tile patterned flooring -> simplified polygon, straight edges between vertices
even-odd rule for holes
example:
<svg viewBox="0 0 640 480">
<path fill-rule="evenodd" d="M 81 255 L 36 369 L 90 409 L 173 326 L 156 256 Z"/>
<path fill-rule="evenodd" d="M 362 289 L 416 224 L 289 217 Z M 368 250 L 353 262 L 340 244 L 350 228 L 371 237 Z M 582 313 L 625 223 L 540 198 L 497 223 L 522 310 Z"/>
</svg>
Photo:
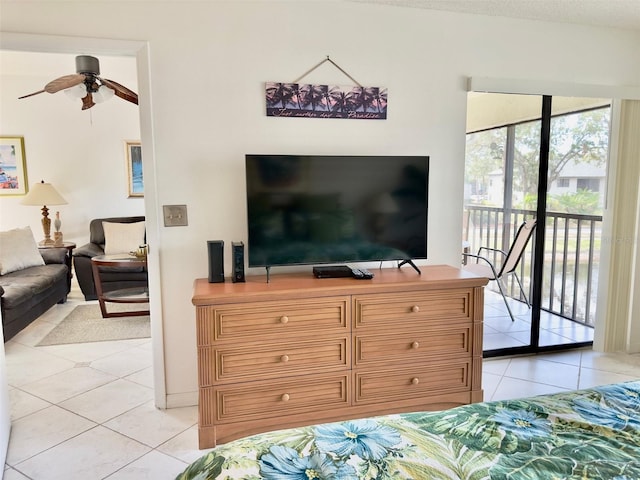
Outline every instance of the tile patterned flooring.
<svg viewBox="0 0 640 480">
<path fill-rule="evenodd" d="M 38 347 L 34 346 L 77 305 L 86 303 L 75 287 L 66 304 L 55 306 L 6 344 L 6 364 L 12 407 L 12 428 L 4 475 L 4 480 L 83 480 L 106 479 L 112 480 L 171 479 L 206 451 L 197 451 L 197 407 L 190 407 L 161 410 L 155 408 L 153 398 L 150 343 L 149 339 Z M 604 355 L 587 349 L 534 356 L 485 360 L 483 382 L 486 400 L 508 399 L 586 387 L 640 378 L 640 355 Z"/>
<path fill-rule="evenodd" d="M 501 295 L 486 288 L 485 293 L 484 324 L 484 351 L 489 350 L 528 345 L 531 337 L 531 311 L 525 303 L 508 298 L 509 304 L 515 318 L 514 322 L 509 315 Z M 542 311 L 540 322 L 540 346 L 564 345 L 576 342 L 593 341 L 594 329 L 556 315 Z"/>
</svg>

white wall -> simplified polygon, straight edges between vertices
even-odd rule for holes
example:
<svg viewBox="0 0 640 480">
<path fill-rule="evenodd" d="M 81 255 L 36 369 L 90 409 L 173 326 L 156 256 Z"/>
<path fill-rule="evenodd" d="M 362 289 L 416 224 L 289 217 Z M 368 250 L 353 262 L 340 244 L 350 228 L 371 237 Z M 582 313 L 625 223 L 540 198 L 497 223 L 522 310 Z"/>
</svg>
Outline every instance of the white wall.
<svg viewBox="0 0 640 480">
<path fill-rule="evenodd" d="M 153 322 L 162 322 L 168 405 L 195 402 L 197 390 L 194 311 L 190 302 L 193 279 L 206 276 L 206 241 L 210 239 L 246 240 L 243 157 L 245 153 L 429 154 L 431 158 L 429 262 L 457 264 L 461 238 L 467 77 L 472 75 L 614 85 L 637 85 L 640 77 L 637 53 L 640 35 L 622 31 L 441 12 L 338 2 L 248 2 L 112 2 L 106 10 L 100 2 L 83 2 L 81 10 L 74 2 L 2 2 L 1 30 L 6 31 L 148 41 L 149 84 L 140 81 L 140 92 L 149 103 L 141 105 L 143 141 L 145 145 L 145 178 L 153 177 L 153 192 L 145 197 L 147 219 L 152 223 L 164 204 L 188 204 L 189 227 L 165 228 L 158 224 L 154 248 L 158 253 L 162 311 L 152 311 Z M 293 81 L 328 55 L 361 83 L 389 88 L 389 118 L 385 121 L 366 121 L 266 118 L 264 111 L 264 81 Z M 306 78 L 310 82 L 348 84 L 349 80 L 327 63 Z"/>
</svg>

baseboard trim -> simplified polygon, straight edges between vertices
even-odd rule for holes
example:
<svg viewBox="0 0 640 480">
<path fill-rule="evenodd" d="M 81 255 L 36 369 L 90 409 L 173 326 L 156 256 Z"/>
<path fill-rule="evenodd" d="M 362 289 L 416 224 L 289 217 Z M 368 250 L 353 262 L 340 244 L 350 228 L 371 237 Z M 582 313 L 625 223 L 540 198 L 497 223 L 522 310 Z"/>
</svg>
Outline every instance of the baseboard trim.
<svg viewBox="0 0 640 480">
<path fill-rule="evenodd" d="M 627 346 L 626 353 L 629 354 L 635 354 L 640 353 L 640 342 L 632 342 L 634 343 L 629 343 Z"/>
<path fill-rule="evenodd" d="M 177 408 L 194 406 L 198 406 L 198 391 L 190 392 L 175 394 L 170 394 L 166 395 L 166 408 Z"/>
</svg>

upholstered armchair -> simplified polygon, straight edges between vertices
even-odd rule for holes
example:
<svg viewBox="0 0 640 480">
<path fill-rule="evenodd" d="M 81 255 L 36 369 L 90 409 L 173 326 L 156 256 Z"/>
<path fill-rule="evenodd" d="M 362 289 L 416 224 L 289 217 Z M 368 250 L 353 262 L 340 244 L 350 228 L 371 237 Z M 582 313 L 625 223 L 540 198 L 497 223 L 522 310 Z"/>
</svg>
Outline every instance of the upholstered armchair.
<svg viewBox="0 0 640 480">
<path fill-rule="evenodd" d="M 145 216 L 133 216 L 131 217 L 120 217 L 93 219 L 90 223 L 90 242 L 74 250 L 73 258 L 76 277 L 81 290 L 86 300 L 93 300 L 97 299 L 91 261 L 93 257 L 105 254 L 105 248 L 106 240 L 103 222 L 129 224 L 145 221 Z M 147 285 L 148 277 L 146 268 L 140 267 L 106 267 L 100 269 L 102 287 L 104 292 L 125 288 L 143 287 Z M 135 250 L 138 245 L 134 245 L 130 250 Z"/>
</svg>

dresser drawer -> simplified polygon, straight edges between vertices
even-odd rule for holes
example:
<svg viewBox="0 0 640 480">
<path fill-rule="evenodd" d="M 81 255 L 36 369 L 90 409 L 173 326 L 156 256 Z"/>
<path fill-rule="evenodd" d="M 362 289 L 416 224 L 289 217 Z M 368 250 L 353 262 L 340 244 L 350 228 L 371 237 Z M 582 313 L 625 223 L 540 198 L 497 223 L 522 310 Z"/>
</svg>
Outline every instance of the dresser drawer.
<svg viewBox="0 0 640 480">
<path fill-rule="evenodd" d="M 268 337 L 280 337 L 284 335 L 312 335 L 316 333 L 328 334 L 342 331 L 347 333 L 350 327 L 348 322 L 349 308 L 349 297 L 330 297 L 315 299 L 302 299 L 286 302 L 252 302 L 217 306 L 197 307 L 197 337 L 198 345 L 210 345 L 217 341 L 240 339 L 244 341 Z"/>
<path fill-rule="evenodd" d="M 310 341 L 294 341 L 286 343 L 272 343 L 265 345 L 222 346 L 218 347 L 210 346 L 200 347 L 198 351 L 199 377 L 200 385 L 206 386 L 211 385 L 215 382 L 229 382 L 285 376 L 293 374 L 304 374 L 311 371 L 318 372 L 349 368 L 351 363 L 350 342 L 347 336 L 337 338 L 329 338 L 325 337 Z"/>
<path fill-rule="evenodd" d="M 354 366 L 363 367 L 370 364 L 377 365 L 381 363 L 402 362 L 412 363 L 426 361 L 434 358 L 455 357 L 464 357 L 471 356 L 472 342 L 472 335 L 471 324 L 464 325 L 456 324 L 448 329 L 418 329 L 414 331 L 383 335 L 379 334 L 354 335 Z"/>
<path fill-rule="evenodd" d="M 443 326 L 449 325 L 453 321 L 471 321 L 473 317 L 472 306 L 473 289 L 453 289 L 435 292 L 413 292 L 355 296 L 353 301 L 354 323 L 354 328 L 358 329 L 369 328 L 383 328 L 391 332 L 397 329 L 405 329 L 409 325 L 424 325 L 427 320 L 429 325 L 433 325 L 440 321 Z"/>
<path fill-rule="evenodd" d="M 428 397 L 456 391 L 469 391 L 471 383 L 470 361 L 432 364 L 428 366 L 404 366 L 391 370 L 382 370 L 371 372 L 354 372 L 354 379 L 355 403 L 360 404 L 384 402 L 420 397 Z"/>
<path fill-rule="evenodd" d="M 340 375 L 310 375 L 300 376 L 286 381 L 252 382 L 244 384 L 226 386 L 222 385 L 200 389 L 200 422 L 205 425 L 217 422 L 222 423 L 255 420 L 271 417 L 292 415 L 301 413 L 328 410 L 345 407 L 350 403 L 349 386 L 349 375 L 345 373 Z"/>
</svg>

